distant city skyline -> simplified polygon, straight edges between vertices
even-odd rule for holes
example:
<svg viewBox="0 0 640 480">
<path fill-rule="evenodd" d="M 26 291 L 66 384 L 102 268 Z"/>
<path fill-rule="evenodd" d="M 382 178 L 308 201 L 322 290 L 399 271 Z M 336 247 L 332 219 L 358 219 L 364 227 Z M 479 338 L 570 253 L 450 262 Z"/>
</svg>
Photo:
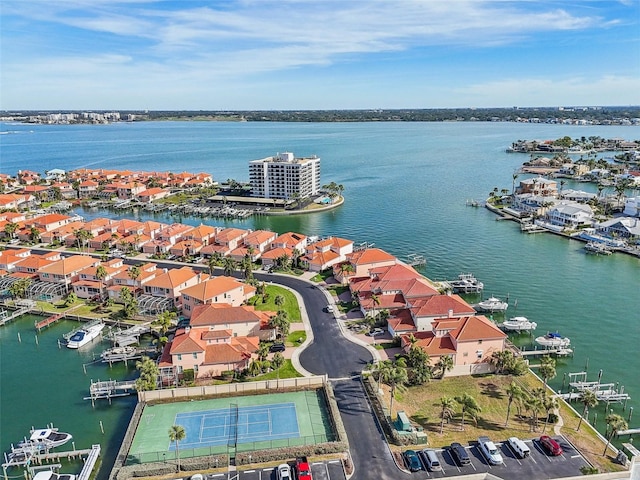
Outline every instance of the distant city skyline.
<svg viewBox="0 0 640 480">
<path fill-rule="evenodd" d="M 530 0 L 323 0 L 164 1 L 144 0 L 3 0 L 0 9 L 2 65 L 0 72 L 0 109 L 5 110 L 297 110 L 427 108 L 640 105 L 640 0 Z"/>
</svg>

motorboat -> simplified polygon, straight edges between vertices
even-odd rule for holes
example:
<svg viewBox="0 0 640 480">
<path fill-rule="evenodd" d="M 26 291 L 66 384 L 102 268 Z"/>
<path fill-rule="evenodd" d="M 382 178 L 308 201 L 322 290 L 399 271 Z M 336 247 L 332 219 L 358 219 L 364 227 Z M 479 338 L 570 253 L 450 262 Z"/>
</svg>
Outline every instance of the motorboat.
<svg viewBox="0 0 640 480">
<path fill-rule="evenodd" d="M 55 448 L 69 442 L 72 438 L 72 434 L 61 432 L 56 428 L 50 427 L 49 428 L 39 429 L 32 429 L 30 437 L 24 440 L 17 445 L 20 447 L 41 446 L 40 450 Z"/>
<path fill-rule="evenodd" d="M 547 333 L 546 335 L 538 337 L 534 340 L 537 344 L 548 348 L 564 348 L 570 346 L 570 339 L 562 336 L 556 332 L 557 333 Z"/>
<path fill-rule="evenodd" d="M 529 331 L 537 329 L 537 323 L 532 322 L 523 316 L 516 316 L 509 319 L 498 325 L 500 328 L 507 331 Z"/>
<path fill-rule="evenodd" d="M 76 331 L 68 340 L 67 347 L 71 349 L 77 349 L 89 343 L 94 339 L 99 336 L 102 330 L 105 326 L 104 323 L 98 323 L 93 325 L 87 326 Z"/>
<path fill-rule="evenodd" d="M 597 242 L 592 242 L 587 243 L 584 248 L 587 253 L 598 255 L 612 255 L 612 249 L 608 246 L 603 243 Z"/>
<path fill-rule="evenodd" d="M 449 282 L 454 293 L 477 293 L 482 291 L 484 287 L 483 283 L 478 280 L 473 274 L 469 273 L 467 274 L 462 274 L 458 275 L 458 279 L 450 281 Z"/>
<path fill-rule="evenodd" d="M 501 312 L 505 311 L 508 307 L 508 303 L 504 302 L 499 299 L 495 297 L 491 297 L 486 300 L 472 305 L 473 309 L 483 312 Z"/>
<path fill-rule="evenodd" d="M 103 363 L 109 363 L 113 362 L 124 361 L 132 359 L 138 355 L 138 351 L 136 347 L 132 346 L 118 346 L 106 350 L 101 353 L 101 358 Z"/>
<path fill-rule="evenodd" d="M 33 480 L 75 480 L 77 475 L 69 474 L 58 474 L 52 471 L 41 471 L 36 474 L 33 478 Z"/>
</svg>

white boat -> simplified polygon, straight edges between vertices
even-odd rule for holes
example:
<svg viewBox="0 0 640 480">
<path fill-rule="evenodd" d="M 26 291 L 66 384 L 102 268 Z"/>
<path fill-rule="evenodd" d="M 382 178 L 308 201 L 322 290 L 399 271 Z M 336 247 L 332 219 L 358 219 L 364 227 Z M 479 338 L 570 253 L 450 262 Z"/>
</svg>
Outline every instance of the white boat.
<svg viewBox="0 0 640 480">
<path fill-rule="evenodd" d="M 587 243 L 584 248 L 587 253 L 599 255 L 612 255 L 612 249 L 603 243 L 597 242 L 592 242 Z"/>
<path fill-rule="evenodd" d="M 68 340 L 67 347 L 73 349 L 77 349 L 87 344 L 100 335 L 101 332 L 104 327 L 104 323 L 98 323 L 93 325 L 87 326 L 76 331 Z"/>
<path fill-rule="evenodd" d="M 507 331 L 529 331 L 537 329 L 537 323 L 529 321 L 526 317 L 520 316 L 516 316 L 509 319 L 500 324 L 499 323 L 499 327 Z"/>
<path fill-rule="evenodd" d="M 508 307 L 508 303 L 504 302 L 499 299 L 495 297 L 491 297 L 477 304 L 472 305 L 473 308 L 479 311 L 484 312 L 501 312 L 505 311 Z"/>
<path fill-rule="evenodd" d="M 18 444 L 19 447 L 29 447 L 31 446 L 40 447 L 39 450 L 44 450 L 54 448 L 63 445 L 72 439 L 72 434 L 61 432 L 56 428 L 49 427 L 51 428 L 39 429 L 31 429 L 31 436 Z"/>
<path fill-rule="evenodd" d="M 535 338 L 535 342 L 539 345 L 550 348 L 564 348 L 570 346 L 570 339 L 566 337 L 562 337 L 559 333 L 547 333 L 546 335 Z"/>
<path fill-rule="evenodd" d="M 138 356 L 138 351 L 136 347 L 130 346 L 117 346 L 104 351 L 101 354 L 101 358 L 103 363 L 115 362 L 128 360 Z"/>
<path fill-rule="evenodd" d="M 484 287 L 483 283 L 477 280 L 473 274 L 469 273 L 467 274 L 462 274 L 458 275 L 458 279 L 456 280 L 449 281 L 449 285 L 450 284 L 454 293 L 477 293 L 482 291 Z"/>
<path fill-rule="evenodd" d="M 77 475 L 69 474 L 58 474 L 52 471 L 41 471 L 36 474 L 33 478 L 33 480 L 75 480 Z"/>
</svg>

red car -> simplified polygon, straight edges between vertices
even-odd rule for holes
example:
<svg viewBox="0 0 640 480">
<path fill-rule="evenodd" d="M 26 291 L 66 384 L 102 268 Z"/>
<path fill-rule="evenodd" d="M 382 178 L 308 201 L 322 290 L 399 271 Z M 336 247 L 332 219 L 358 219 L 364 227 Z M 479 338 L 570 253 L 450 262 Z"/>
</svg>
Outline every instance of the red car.
<svg viewBox="0 0 640 480">
<path fill-rule="evenodd" d="M 298 457 L 296 460 L 295 469 L 297 476 L 298 480 L 312 480 L 312 476 L 309 463 L 306 456 L 304 457 Z"/>
<path fill-rule="evenodd" d="M 562 455 L 563 451 L 561 447 L 557 441 L 552 438 L 545 435 L 540 437 L 539 441 L 548 454 L 555 456 Z"/>
</svg>

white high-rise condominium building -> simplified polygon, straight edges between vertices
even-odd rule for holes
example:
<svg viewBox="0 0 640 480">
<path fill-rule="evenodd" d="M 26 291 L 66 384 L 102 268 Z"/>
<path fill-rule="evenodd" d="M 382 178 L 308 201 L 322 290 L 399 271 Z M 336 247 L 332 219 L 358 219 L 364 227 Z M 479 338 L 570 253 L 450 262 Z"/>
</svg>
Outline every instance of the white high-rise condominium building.
<svg viewBox="0 0 640 480">
<path fill-rule="evenodd" d="M 296 193 L 301 200 L 319 194 L 320 184 L 320 158 L 314 155 L 306 158 L 295 158 L 292 152 L 283 152 L 273 156 L 249 162 L 249 176 L 253 197 L 290 200 L 296 198 Z"/>
</svg>

